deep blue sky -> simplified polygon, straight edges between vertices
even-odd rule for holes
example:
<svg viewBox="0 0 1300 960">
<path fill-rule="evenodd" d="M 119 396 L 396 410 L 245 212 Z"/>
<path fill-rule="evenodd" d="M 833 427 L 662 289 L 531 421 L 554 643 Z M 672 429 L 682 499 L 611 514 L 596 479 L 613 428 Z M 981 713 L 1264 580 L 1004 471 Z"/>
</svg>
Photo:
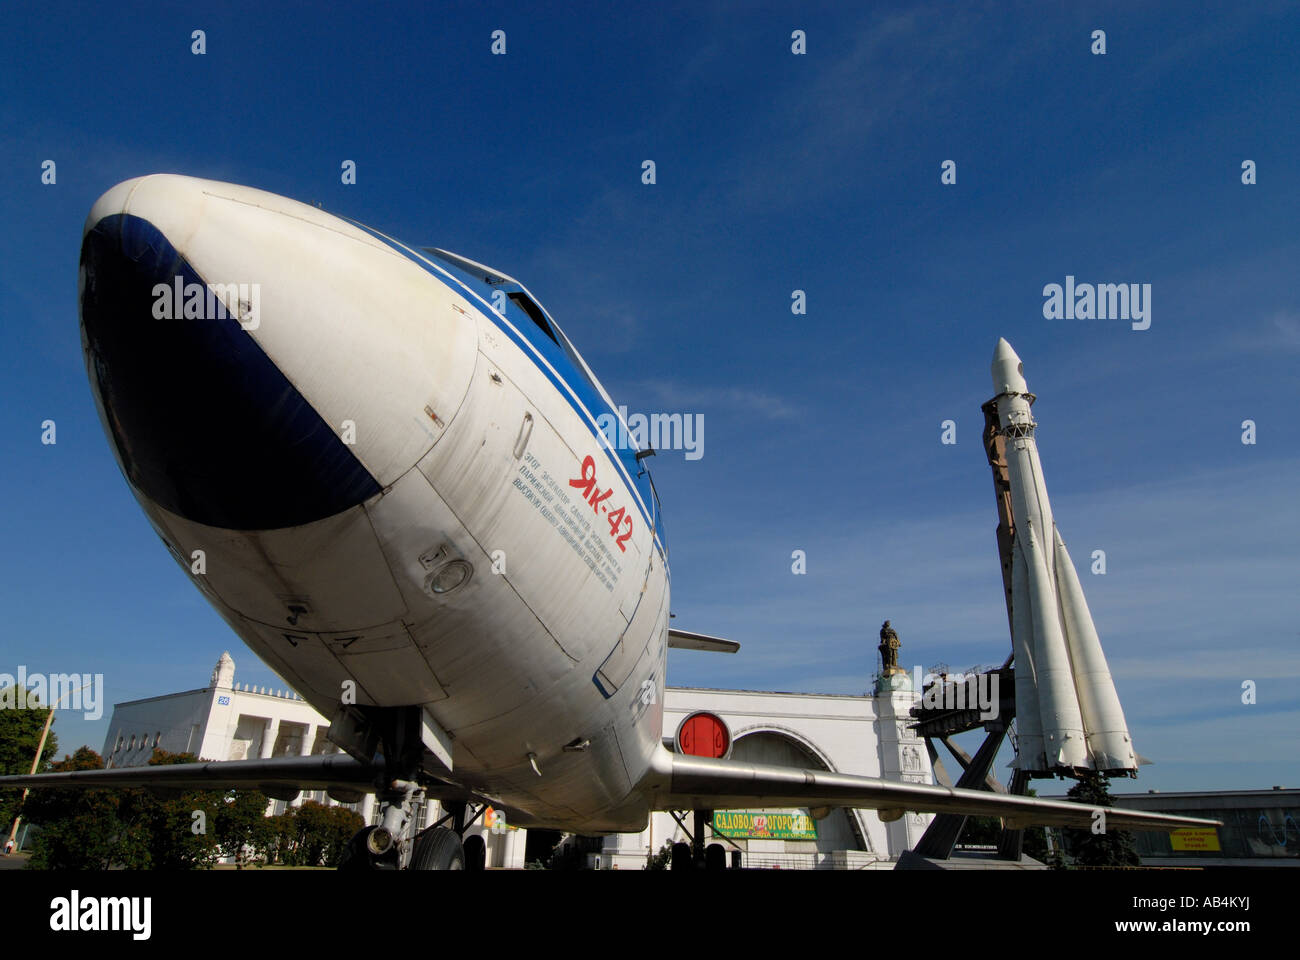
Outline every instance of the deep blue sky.
<svg viewBox="0 0 1300 960">
<path fill-rule="evenodd" d="M 78 343 L 76 276 L 81 224 L 95 198 L 119 180 L 172 171 L 246 184 L 325 206 L 409 242 L 444 246 L 520 277 L 556 317 L 617 401 L 633 411 L 703 413 L 704 459 L 664 453 L 653 462 L 671 539 L 676 625 L 741 640 L 739 657 L 673 653 L 670 684 L 855 693 L 869 688 L 880 621 L 893 619 L 907 665 L 999 663 L 1010 649 L 993 533 L 997 515 L 978 435 L 994 343 L 1005 335 L 1024 359 L 1057 521 L 1076 560 L 1140 752 L 1156 760 L 1136 786 L 1165 789 L 1296 786 L 1300 722 L 1300 506 L 1298 257 L 1300 14 L 1293 3 L 1180 4 L 872 5 L 872 10 L 749 4 L 513 9 L 507 5 L 326 8 L 239 4 L 35 8 L 3 14 L 0 279 L 3 307 L 0 503 L 0 670 L 104 672 L 109 703 L 202 686 L 221 650 L 231 649 L 241 681 L 278 684 L 188 584 L 128 494 L 93 410 Z M 1152 326 L 1139 333 L 1120 320 L 1044 320 L 1042 287 L 1070 274 L 1082 281 L 1151 283 Z M 97 725 L 59 714 L 63 747 L 103 745 L 109 709 Z M 1106 576 L 1086 572 L 1092 550 L 1107 551 Z M 807 31 L 808 55 L 791 55 L 791 30 Z M 807 290 L 808 315 L 790 313 L 793 289 Z M 957 445 L 940 445 L 942 420 L 957 421 Z M 492 30 L 506 30 L 507 55 L 490 55 Z M 1090 54 L 1092 30 L 1107 31 L 1107 55 Z M 791 574 L 792 550 L 807 551 L 808 574 Z M 39 443 L 45 418 L 57 421 L 57 445 Z M 191 54 L 191 30 L 206 30 L 206 55 Z M 957 185 L 940 184 L 940 165 L 957 161 Z M 1257 421 L 1258 444 L 1240 443 L 1245 418 Z M 1258 684 L 1258 704 L 1240 703 L 1244 679 Z M 1257 162 L 1257 185 L 1240 183 L 1244 159 Z M 357 162 L 357 184 L 340 183 L 340 163 Z M 57 162 L 57 184 L 40 183 L 44 160 Z M 657 184 L 640 183 L 645 159 L 657 163 Z"/>
</svg>

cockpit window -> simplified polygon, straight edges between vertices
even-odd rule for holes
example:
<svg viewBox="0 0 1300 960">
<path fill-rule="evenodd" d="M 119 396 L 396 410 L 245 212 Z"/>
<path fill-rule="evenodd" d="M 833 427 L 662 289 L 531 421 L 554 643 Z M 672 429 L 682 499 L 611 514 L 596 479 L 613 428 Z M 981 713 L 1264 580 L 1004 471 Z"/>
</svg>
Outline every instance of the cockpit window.
<svg viewBox="0 0 1300 960">
<path fill-rule="evenodd" d="M 528 315 L 539 328 L 559 347 L 560 343 L 545 315 L 537 304 L 525 294 L 519 291 L 508 293 L 509 298 Z"/>
</svg>

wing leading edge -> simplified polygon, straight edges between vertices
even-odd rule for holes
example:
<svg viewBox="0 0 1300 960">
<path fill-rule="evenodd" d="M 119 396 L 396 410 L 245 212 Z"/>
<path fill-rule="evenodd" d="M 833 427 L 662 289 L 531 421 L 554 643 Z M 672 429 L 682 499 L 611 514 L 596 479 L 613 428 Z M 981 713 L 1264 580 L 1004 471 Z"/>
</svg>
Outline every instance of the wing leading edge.
<svg viewBox="0 0 1300 960">
<path fill-rule="evenodd" d="M 66 771 L 24 775 L 0 776 L 0 788 L 28 788 L 33 789 L 79 787 L 110 788 L 225 789 L 269 787 L 309 790 L 348 789 L 372 789 L 383 772 L 382 764 L 364 764 L 345 754 L 299 756 L 237 761 L 201 761 L 192 763 Z"/>
<path fill-rule="evenodd" d="M 841 807 L 878 809 L 885 820 L 897 819 L 905 812 L 940 812 L 1005 818 L 1012 829 L 1032 825 L 1091 828 L 1095 808 L 1077 803 L 923 784 L 907 783 L 833 772 L 664 753 L 671 758 L 671 774 L 653 792 L 655 809 L 741 809 L 759 803 L 775 807 Z M 1109 807 L 1105 809 L 1106 828 L 1159 831 L 1222 825 L 1217 821 Z"/>
<path fill-rule="evenodd" d="M 665 750 L 649 791 L 654 809 L 737 809 L 757 804 L 781 807 L 845 807 L 880 810 L 882 819 L 895 819 L 907 811 L 953 813 L 1004 818 L 1012 828 L 1032 825 L 1092 827 L 1094 807 L 1069 802 L 895 781 L 826 771 L 670 754 Z M 293 790 L 373 791 L 383 772 L 382 765 L 361 763 L 346 754 L 85 770 L 0 777 L 0 788 L 63 788 L 260 789 L 270 792 Z M 1109 807 L 1105 808 L 1107 825 L 1125 829 L 1167 831 L 1189 827 L 1221 826 L 1219 821 Z M 456 785 L 436 783 L 426 788 L 431 797 L 468 798 L 472 795 Z"/>
</svg>

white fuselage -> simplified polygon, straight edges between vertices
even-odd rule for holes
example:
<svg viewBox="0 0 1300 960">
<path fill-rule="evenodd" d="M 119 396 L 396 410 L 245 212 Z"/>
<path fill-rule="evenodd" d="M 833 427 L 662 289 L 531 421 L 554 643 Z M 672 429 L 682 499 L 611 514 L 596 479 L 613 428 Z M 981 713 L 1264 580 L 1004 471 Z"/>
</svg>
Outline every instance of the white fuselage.
<svg viewBox="0 0 1300 960">
<path fill-rule="evenodd" d="M 159 503 L 135 481 L 131 485 L 151 521 L 202 592 L 249 647 L 327 717 L 348 701 L 377 706 L 422 705 L 452 741 L 452 779 L 507 806 L 519 821 L 595 832 L 641 829 L 650 809 L 637 787 L 662 747 L 662 702 L 670 585 L 656 502 L 628 453 L 612 450 L 596 424 L 609 400 L 582 362 L 563 364 L 518 311 L 502 313 L 483 289 L 443 262 L 305 205 L 257 190 L 182 177 L 157 176 L 121 183 L 95 204 L 86 231 L 110 216 L 149 222 L 206 284 L 257 284 L 258 304 L 229 304 L 242 330 L 372 477 L 378 492 L 336 513 L 285 527 L 246 530 L 202 522 Z M 113 403 L 91 374 L 111 437 L 117 435 Z M 117 452 L 131 481 L 132 437 L 124 427 Z M 468 580 L 437 576 L 453 560 L 469 563 Z M 251 497 L 262 479 L 254 461 L 243 466 Z M 162 323 L 234 323 L 236 319 L 176 318 Z"/>
</svg>

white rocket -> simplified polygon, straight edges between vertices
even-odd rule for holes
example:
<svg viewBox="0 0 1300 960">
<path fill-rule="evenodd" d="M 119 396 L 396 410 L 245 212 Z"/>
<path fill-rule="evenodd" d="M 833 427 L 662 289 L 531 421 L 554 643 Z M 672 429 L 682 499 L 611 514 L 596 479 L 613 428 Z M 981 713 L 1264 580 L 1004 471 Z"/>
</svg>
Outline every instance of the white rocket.
<svg viewBox="0 0 1300 960">
<path fill-rule="evenodd" d="M 1034 398 L 1028 391 L 1019 357 L 1005 339 L 999 339 L 991 365 L 998 425 L 1003 437 L 1014 521 L 1011 572 L 1011 623 L 1015 668 L 1018 739 L 1018 769 L 1045 774 L 1085 770 L 1131 775 L 1139 764 L 1113 682 L 1077 573 L 1055 524 L 1038 455 L 1030 406 Z"/>
</svg>

